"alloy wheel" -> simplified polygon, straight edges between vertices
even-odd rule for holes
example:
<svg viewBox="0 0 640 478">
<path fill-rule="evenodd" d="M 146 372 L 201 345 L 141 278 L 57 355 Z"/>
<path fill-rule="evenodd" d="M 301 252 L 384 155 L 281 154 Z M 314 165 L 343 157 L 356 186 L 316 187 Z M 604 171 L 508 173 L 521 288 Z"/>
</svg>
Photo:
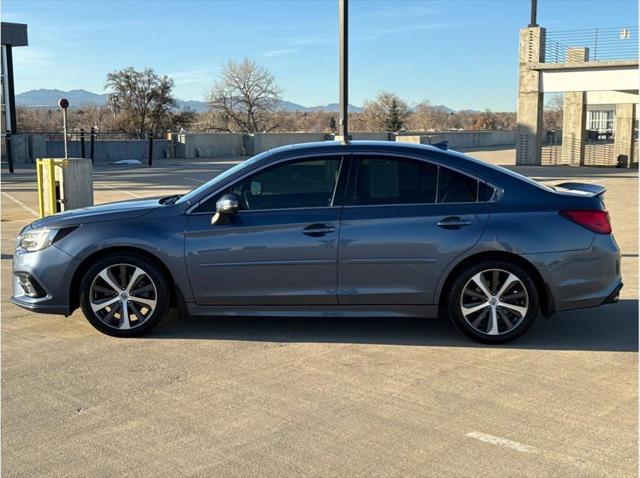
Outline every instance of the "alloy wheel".
<svg viewBox="0 0 640 478">
<path fill-rule="evenodd" d="M 97 274 L 90 287 L 90 306 L 96 316 L 109 327 L 120 329 L 132 329 L 138 327 L 151 317 L 156 308 L 158 298 L 156 286 L 148 273 L 141 268 L 134 265 L 121 263 L 108 266 Z"/>
<path fill-rule="evenodd" d="M 510 272 L 500 269 L 487 269 L 472 276 L 463 288 L 460 300 L 461 311 L 465 320 L 472 328 L 481 333 L 494 336 L 506 334 L 519 326 L 527 314 L 529 307 L 529 298 L 526 288 L 520 278 Z"/>
</svg>

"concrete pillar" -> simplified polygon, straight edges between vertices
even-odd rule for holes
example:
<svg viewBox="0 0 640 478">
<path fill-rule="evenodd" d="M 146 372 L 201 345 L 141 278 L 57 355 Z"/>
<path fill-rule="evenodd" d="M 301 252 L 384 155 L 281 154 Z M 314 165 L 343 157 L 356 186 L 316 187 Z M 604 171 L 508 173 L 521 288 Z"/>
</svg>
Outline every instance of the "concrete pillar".
<svg viewBox="0 0 640 478">
<path fill-rule="evenodd" d="M 586 92 L 582 91 L 576 91 L 572 92 L 565 92 L 564 97 L 563 122 L 562 153 L 562 163 L 584 165 L 585 155 L 586 123 Z M 569 48 L 567 52 L 567 63 L 583 63 L 588 61 L 589 53 L 588 48 L 580 47 Z"/>
<path fill-rule="evenodd" d="M 543 94 L 541 90 L 541 75 L 539 71 L 530 69 L 529 65 L 544 62 L 544 47 L 546 30 L 541 27 L 529 27 L 520 30 L 519 55 L 519 85 L 517 111 L 516 164 L 521 165 L 541 165 L 541 149 L 543 130 Z"/>
<path fill-rule="evenodd" d="M 615 125 L 614 129 L 615 137 L 614 151 L 616 161 L 621 154 L 627 156 L 627 166 L 631 165 L 634 155 L 634 142 L 635 106 L 632 102 L 628 104 L 616 104 L 616 110 Z"/>
</svg>

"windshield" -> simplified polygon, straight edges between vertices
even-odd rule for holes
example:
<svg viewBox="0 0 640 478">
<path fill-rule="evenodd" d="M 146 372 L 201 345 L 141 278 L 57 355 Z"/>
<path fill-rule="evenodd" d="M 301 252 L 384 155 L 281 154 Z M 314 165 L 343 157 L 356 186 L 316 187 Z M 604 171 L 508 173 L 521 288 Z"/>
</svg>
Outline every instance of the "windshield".
<svg viewBox="0 0 640 478">
<path fill-rule="evenodd" d="M 186 194 L 179 199 L 176 203 L 184 203 L 182 202 L 192 203 L 192 200 L 205 191 L 213 188 L 214 190 L 216 185 L 221 183 L 226 179 L 239 171 L 252 165 L 270 154 L 269 152 L 264 152 L 238 164 L 216 176 L 207 182 Z"/>
</svg>

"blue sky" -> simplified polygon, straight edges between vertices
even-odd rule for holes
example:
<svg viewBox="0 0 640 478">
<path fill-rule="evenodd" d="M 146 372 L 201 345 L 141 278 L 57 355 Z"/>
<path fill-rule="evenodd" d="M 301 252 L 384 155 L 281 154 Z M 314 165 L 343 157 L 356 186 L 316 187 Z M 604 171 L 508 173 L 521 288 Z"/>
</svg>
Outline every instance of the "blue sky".
<svg viewBox="0 0 640 478">
<path fill-rule="evenodd" d="M 130 66 L 137 68 L 150 67 L 175 79 L 175 93 L 178 98 L 202 100 L 225 62 L 230 59 L 252 58 L 270 69 L 284 91 L 283 98 L 307 106 L 337 102 L 337 0 L 232 1 L 216 0 L 94 0 L 72 1 L 38 0 L 3 0 L 2 20 L 28 23 L 30 47 L 14 49 L 16 92 L 39 88 L 82 89 L 102 93 L 107 72 Z M 518 30 L 528 23 L 530 0 L 350 0 L 350 102 L 359 105 L 384 90 L 395 92 L 411 103 L 427 100 L 457 109 L 515 110 L 517 82 L 517 52 Z M 618 27 L 638 25 L 637 0 L 539 0 L 538 22 L 550 31 L 600 27 Z"/>
</svg>

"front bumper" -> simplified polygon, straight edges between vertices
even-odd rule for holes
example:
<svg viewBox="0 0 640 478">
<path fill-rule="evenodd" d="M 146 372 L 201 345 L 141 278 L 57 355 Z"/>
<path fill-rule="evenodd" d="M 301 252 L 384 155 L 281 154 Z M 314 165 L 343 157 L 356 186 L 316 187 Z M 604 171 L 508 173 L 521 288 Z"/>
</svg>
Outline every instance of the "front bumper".
<svg viewBox="0 0 640 478">
<path fill-rule="evenodd" d="M 68 315 L 72 312 L 70 302 L 70 288 L 74 274 L 79 264 L 77 260 L 53 245 L 40 251 L 28 253 L 18 253 L 14 254 L 12 273 L 13 292 L 11 302 L 27 310 L 42 313 Z M 39 293 L 37 297 L 30 296 L 21 284 L 21 277 L 27 276 L 40 287 Z"/>
</svg>

